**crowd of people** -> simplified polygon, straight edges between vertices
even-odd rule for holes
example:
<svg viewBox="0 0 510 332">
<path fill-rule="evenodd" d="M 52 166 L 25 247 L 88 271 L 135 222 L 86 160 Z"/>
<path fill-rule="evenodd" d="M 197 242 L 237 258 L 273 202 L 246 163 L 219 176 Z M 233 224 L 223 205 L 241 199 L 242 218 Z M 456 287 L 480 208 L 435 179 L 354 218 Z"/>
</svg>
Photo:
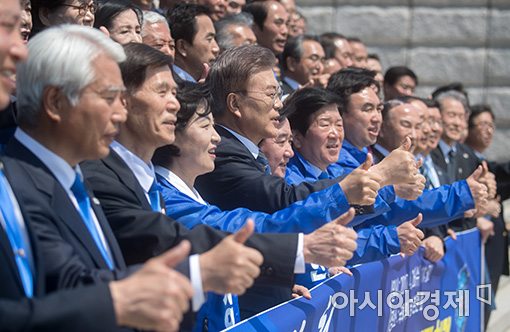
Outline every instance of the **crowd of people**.
<svg viewBox="0 0 510 332">
<path fill-rule="evenodd" d="M 318 36 L 308 35 L 305 16 L 297 10 L 294 0 L 266 1 L 224 0 L 170 1 L 130 0 L 0 0 L 0 133 L 1 142 L 0 173 L 0 331 L 110 331 L 132 329 L 164 331 L 218 331 L 294 297 L 311 298 L 309 289 L 337 273 L 351 274 L 348 266 L 381 260 L 393 254 L 413 255 L 423 246 L 426 259 L 437 263 L 445 254 L 444 238 L 470 228 L 480 229 L 492 289 L 496 292 L 500 274 L 508 274 L 508 246 L 501 202 L 509 197 L 510 163 L 489 162 L 483 154 L 494 138 L 495 118 L 489 105 L 471 105 L 461 82 L 437 88 L 429 98 L 414 96 L 419 77 L 407 66 L 394 66 L 384 71 L 377 54 L 369 54 L 361 39 L 332 32 Z"/>
</svg>

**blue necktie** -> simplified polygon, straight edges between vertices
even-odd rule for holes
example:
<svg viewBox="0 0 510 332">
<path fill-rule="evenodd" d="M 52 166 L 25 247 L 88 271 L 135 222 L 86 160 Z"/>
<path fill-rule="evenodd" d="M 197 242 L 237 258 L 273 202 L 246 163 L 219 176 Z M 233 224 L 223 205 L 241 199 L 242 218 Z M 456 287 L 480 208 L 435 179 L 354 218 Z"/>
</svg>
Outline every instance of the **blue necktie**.
<svg viewBox="0 0 510 332">
<path fill-rule="evenodd" d="M 30 248 L 29 243 L 26 243 L 23 230 L 16 217 L 14 210 L 14 206 L 7 188 L 7 179 L 0 168 L 0 204 L 1 202 L 0 209 L 5 223 L 7 236 L 12 247 L 15 253 L 15 259 L 26 296 L 30 298 L 33 297 L 33 276 L 30 265 L 29 256 Z"/>
<path fill-rule="evenodd" d="M 149 195 L 150 203 L 152 210 L 157 212 L 161 212 L 162 210 L 160 202 L 160 198 L 159 187 L 156 181 L 157 180 L 154 180 L 150 188 L 148 193 Z"/>
<path fill-rule="evenodd" d="M 261 152 L 260 151 L 256 159 L 263 167 L 264 168 L 264 172 L 266 175 L 270 175 L 271 173 L 271 171 L 269 163 L 265 155 Z"/>
<path fill-rule="evenodd" d="M 424 176 L 426 180 L 425 189 L 432 189 L 433 187 L 433 185 L 429 175 L 429 169 L 426 163 L 424 163 L 421 169 L 421 172 L 423 176 Z"/>
<path fill-rule="evenodd" d="M 73 193 L 78 203 L 79 207 L 79 211 L 82 218 L 86 226 L 90 233 L 109 268 L 112 270 L 114 269 L 114 265 L 110 256 L 104 244 L 101 240 L 98 229 L 97 229 L 91 214 L 90 211 L 91 207 L 90 203 L 90 199 L 82 181 L 81 182 L 80 175 L 76 174 L 75 180 L 71 188 L 72 193 Z"/>
<path fill-rule="evenodd" d="M 328 179 L 329 177 L 328 173 L 325 171 L 324 171 L 320 173 L 318 179 L 320 180 L 324 179 Z"/>
</svg>

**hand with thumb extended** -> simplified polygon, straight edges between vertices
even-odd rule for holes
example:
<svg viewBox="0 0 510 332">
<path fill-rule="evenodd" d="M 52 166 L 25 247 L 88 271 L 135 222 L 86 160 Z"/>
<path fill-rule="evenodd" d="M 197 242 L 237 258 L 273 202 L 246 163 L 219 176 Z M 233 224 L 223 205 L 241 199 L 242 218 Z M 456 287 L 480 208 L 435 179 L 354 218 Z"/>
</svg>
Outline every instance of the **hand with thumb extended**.
<svg viewBox="0 0 510 332">
<path fill-rule="evenodd" d="M 406 137 L 399 148 L 398 149 L 405 151 L 410 152 L 412 147 L 412 141 L 410 137 L 408 136 L 406 136 Z"/>
</svg>

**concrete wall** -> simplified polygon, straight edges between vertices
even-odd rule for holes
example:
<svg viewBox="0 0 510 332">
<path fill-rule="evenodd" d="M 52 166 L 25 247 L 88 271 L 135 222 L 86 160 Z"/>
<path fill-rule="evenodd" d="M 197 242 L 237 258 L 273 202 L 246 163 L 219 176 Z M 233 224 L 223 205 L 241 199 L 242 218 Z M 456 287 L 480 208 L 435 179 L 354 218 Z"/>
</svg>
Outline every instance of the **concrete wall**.
<svg viewBox="0 0 510 332">
<path fill-rule="evenodd" d="M 417 95 L 428 96 L 436 87 L 455 81 L 461 81 L 468 89 L 472 103 L 489 103 L 497 115 L 497 130 L 493 144 L 487 153 L 491 159 L 510 160 L 510 0 L 298 0 L 297 4 L 307 18 L 310 33 L 318 34 L 329 31 L 336 31 L 348 36 L 358 36 L 367 44 L 369 51 L 380 55 L 384 69 L 394 65 L 407 65 L 416 72 L 420 80 Z"/>
</svg>

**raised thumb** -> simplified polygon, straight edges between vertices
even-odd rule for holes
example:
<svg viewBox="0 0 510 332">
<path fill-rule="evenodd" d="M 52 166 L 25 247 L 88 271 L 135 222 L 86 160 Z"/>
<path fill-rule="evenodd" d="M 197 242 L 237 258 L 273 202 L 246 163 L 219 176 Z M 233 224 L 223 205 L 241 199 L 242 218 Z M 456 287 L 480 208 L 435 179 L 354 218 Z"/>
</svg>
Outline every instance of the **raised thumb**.
<svg viewBox="0 0 510 332">
<path fill-rule="evenodd" d="M 349 208 L 349 210 L 345 213 L 340 216 L 333 221 L 336 223 L 345 226 L 350 223 L 353 219 L 355 215 L 355 211 L 354 208 Z"/>
<path fill-rule="evenodd" d="M 253 234 L 254 230 L 254 223 L 252 219 L 248 219 L 245 225 L 238 231 L 233 235 L 235 241 L 239 243 L 245 243 L 248 238 Z"/>
<path fill-rule="evenodd" d="M 160 260 L 167 266 L 171 268 L 175 267 L 179 263 L 189 256 L 191 245 L 188 240 L 183 240 L 175 247 L 169 250 L 154 259 Z"/>
<path fill-rule="evenodd" d="M 367 170 L 369 170 L 371 166 L 372 168 L 373 162 L 373 157 L 371 153 L 368 153 L 365 161 L 364 162 L 361 166 L 362 169 Z"/>
</svg>

